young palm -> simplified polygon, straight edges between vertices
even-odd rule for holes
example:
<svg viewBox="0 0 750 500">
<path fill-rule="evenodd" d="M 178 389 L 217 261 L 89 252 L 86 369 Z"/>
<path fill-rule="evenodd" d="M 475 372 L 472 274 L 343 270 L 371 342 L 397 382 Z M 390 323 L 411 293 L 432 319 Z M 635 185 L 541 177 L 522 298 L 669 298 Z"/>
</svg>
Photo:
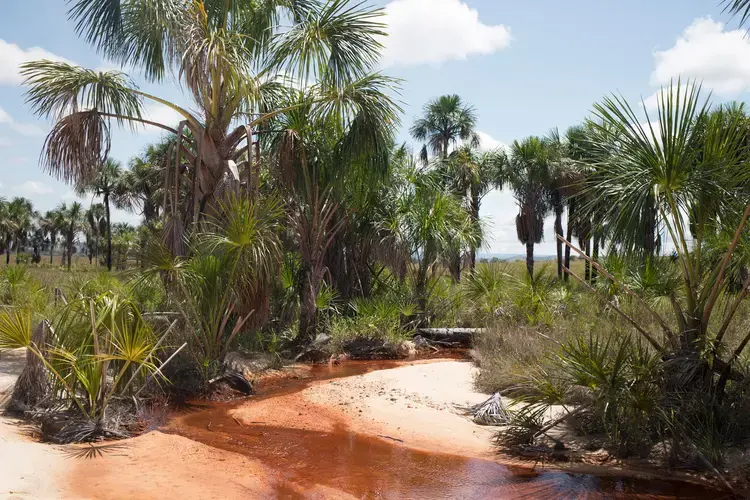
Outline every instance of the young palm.
<svg viewBox="0 0 750 500">
<path fill-rule="evenodd" d="M 746 167 L 748 133 L 750 121 L 741 106 L 721 106 L 712 111 L 709 102 L 700 98 L 700 87 L 694 84 L 682 85 L 678 83 L 660 93 L 656 124 L 646 121 L 621 97 L 613 96 L 595 106 L 595 146 L 602 151 L 604 160 L 597 167 L 597 175 L 588 180 L 586 189 L 593 200 L 603 201 L 604 217 L 621 240 L 627 243 L 637 241 L 643 231 L 641 221 L 632 215 L 642 213 L 644 205 L 653 202 L 675 250 L 684 284 L 671 294 L 677 333 L 673 333 L 664 320 L 660 320 L 664 338 L 639 330 L 660 351 L 672 353 L 677 372 L 684 374 L 681 384 L 694 387 L 717 382 L 713 389 L 720 395 L 729 378 L 738 377 L 734 364 L 750 341 L 750 334 L 726 357 L 722 357 L 729 349 L 724 337 L 740 304 L 747 294 L 750 280 L 746 280 L 739 294 L 720 309 L 722 317 L 711 321 L 727 286 L 727 271 L 750 213 L 749 199 L 746 188 L 750 176 Z M 722 230 L 735 235 L 722 259 L 709 262 L 704 255 L 710 238 Z M 622 244 L 623 250 L 629 254 L 635 251 L 634 245 Z M 712 372 L 720 374 L 718 382 L 709 376 Z"/>
<path fill-rule="evenodd" d="M 112 264 L 112 242 L 111 219 L 111 204 L 114 204 L 117 208 L 126 209 L 131 208 L 129 193 L 128 192 L 123 170 L 120 163 L 109 158 L 102 167 L 87 182 L 78 184 L 77 188 L 80 193 L 91 193 L 102 198 L 105 212 L 107 247 L 107 270 L 111 272 Z"/>
<path fill-rule="evenodd" d="M 357 123 L 363 133 L 375 123 L 368 119 L 370 110 L 392 101 L 387 95 L 396 85 L 396 81 L 375 72 L 385 28 L 378 20 L 383 11 L 352 4 L 346 0 L 265 0 L 257 3 L 238 0 L 157 1 L 101 0 L 74 0 L 68 15 L 79 33 L 105 57 L 122 65 L 140 69 L 149 81 L 162 82 L 171 74 L 179 75 L 181 88 L 193 99 L 194 112 L 137 88 L 130 78 L 118 71 L 99 72 L 59 62 L 39 61 L 23 64 L 28 103 L 36 114 L 57 120 L 44 145 L 43 162 L 47 170 L 66 180 L 85 184 L 105 162 L 109 146 L 109 129 L 112 124 L 151 124 L 169 132 L 177 138 L 175 150 L 170 151 L 172 171 L 165 177 L 175 191 L 189 185 L 191 194 L 179 206 L 174 202 L 169 213 L 176 226 L 183 227 L 191 218 L 194 224 L 203 213 L 213 213 L 217 207 L 217 188 L 242 182 L 251 192 L 257 189 L 259 160 L 253 136 L 264 122 L 302 104 L 283 107 L 277 104 L 289 91 L 283 84 L 290 79 L 310 84 L 305 103 L 314 107 L 317 115 L 346 123 Z M 182 117 L 178 125 L 153 122 L 144 117 L 146 103 L 166 106 Z M 288 20 L 291 26 L 280 24 Z"/>
<path fill-rule="evenodd" d="M 549 140 L 538 137 L 529 137 L 520 142 L 514 141 L 512 146 L 507 169 L 507 179 L 519 208 L 519 214 L 516 218 L 516 225 L 518 240 L 526 246 L 526 263 L 529 276 L 534 277 L 534 246 L 542 241 L 543 233 L 543 226 L 544 218 L 550 209 L 550 198 L 548 194 L 551 178 L 551 167 L 554 149 Z"/>
</svg>

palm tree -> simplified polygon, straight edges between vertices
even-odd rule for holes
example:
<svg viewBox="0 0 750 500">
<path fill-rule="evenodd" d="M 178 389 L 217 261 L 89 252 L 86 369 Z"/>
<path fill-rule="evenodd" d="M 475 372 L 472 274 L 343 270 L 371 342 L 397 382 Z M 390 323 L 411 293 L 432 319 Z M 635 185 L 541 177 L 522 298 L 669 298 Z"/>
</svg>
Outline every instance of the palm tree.
<svg viewBox="0 0 750 500">
<path fill-rule="evenodd" d="M 270 178 L 286 202 L 290 225 L 294 232 L 295 251 L 299 250 L 303 267 L 300 289 L 300 342 L 314 339 L 317 327 L 317 298 L 327 269 L 326 259 L 336 244 L 352 240 L 345 236 L 339 240 L 342 231 L 355 227 L 364 211 L 356 212 L 366 204 L 364 200 L 379 187 L 388 172 L 389 154 L 398 120 L 398 106 L 389 102 L 384 102 L 369 111 L 356 122 L 339 121 L 320 116 L 312 105 L 300 106 L 273 121 L 267 134 L 267 147 L 270 152 Z M 304 103 L 305 97 L 298 94 L 296 99 Z"/>
<path fill-rule="evenodd" d="M 750 213 L 750 201 L 746 188 L 748 179 L 746 144 L 750 121 L 742 106 L 720 106 L 711 112 L 708 100 L 701 99 L 699 85 L 677 83 L 659 94 L 656 126 L 650 125 L 620 96 L 609 97 L 595 107 L 596 120 L 590 124 L 595 129 L 594 144 L 605 159 L 598 167 L 596 175 L 587 181 L 587 189 L 594 203 L 600 202 L 605 209 L 603 215 L 620 242 L 620 250 L 626 254 L 639 254 L 637 242 L 642 238 L 643 227 L 640 215 L 653 195 L 653 203 L 674 247 L 683 281 L 669 295 L 678 330 L 675 334 L 656 312 L 662 332 L 655 336 L 642 327 L 638 331 L 658 350 L 665 353 L 665 359 L 675 359 L 673 372 L 683 373 L 679 387 L 708 387 L 709 393 L 721 395 L 728 380 L 739 375 L 733 367 L 750 341 L 750 334 L 732 351 L 724 339 L 740 304 L 747 294 L 750 280 L 746 280 L 739 294 L 718 309 L 717 305 L 727 287 L 726 272 Z M 707 242 L 718 230 L 735 234 L 723 258 L 710 263 L 705 257 Z M 719 374 L 718 381 L 706 374 Z M 723 316 L 712 321 L 714 312 Z M 692 236 L 685 231 L 690 226 Z"/>
<path fill-rule="evenodd" d="M 459 95 L 445 95 L 427 103 L 423 109 L 423 116 L 416 120 L 410 131 L 411 135 L 417 140 L 426 142 L 422 149 L 421 156 L 426 163 L 429 148 L 435 156 L 447 158 L 451 147 L 457 145 L 459 141 L 469 142 L 473 147 L 478 147 L 479 139 L 475 129 L 477 118 L 474 108 L 464 103 Z"/>
<path fill-rule="evenodd" d="M 90 234 L 93 243 L 93 247 L 90 251 L 90 257 L 96 258 L 98 266 L 99 262 L 99 249 L 100 251 L 99 239 L 102 235 L 107 234 L 108 229 L 105 205 L 97 203 L 92 205 L 86 212 L 86 218 L 88 225 L 87 234 Z"/>
<path fill-rule="evenodd" d="M 450 154 L 443 167 L 452 191 L 468 201 L 468 211 L 473 223 L 480 229 L 480 214 L 481 202 L 485 195 L 494 187 L 501 188 L 504 182 L 504 169 L 507 159 L 505 152 L 499 149 L 494 151 L 480 152 L 470 145 L 465 144 Z M 469 268 L 473 272 L 476 265 L 476 246 L 470 246 L 469 251 Z"/>
<path fill-rule="evenodd" d="M 421 152 L 422 162 L 427 163 L 429 150 L 440 159 L 447 160 L 451 146 L 455 147 L 460 141 L 467 142 L 473 147 L 479 147 L 479 138 L 475 130 L 477 118 L 474 108 L 464 103 L 460 96 L 454 94 L 442 96 L 425 104 L 422 117 L 416 120 L 410 131 L 411 135 L 417 140 L 425 142 Z M 461 270 L 461 253 L 459 252 L 450 259 L 449 265 L 454 281 L 459 283 Z"/>
<path fill-rule="evenodd" d="M 105 212 L 107 247 L 107 270 L 111 272 L 112 266 L 111 202 L 117 207 L 123 209 L 127 209 L 131 208 L 130 199 L 121 164 L 115 160 L 108 159 L 100 170 L 99 170 L 85 183 L 80 184 L 76 187 L 80 193 L 85 193 L 89 192 L 97 196 L 102 196 Z"/>
<path fill-rule="evenodd" d="M 34 216 L 33 206 L 31 201 L 25 198 L 17 197 L 12 200 L 8 206 L 8 216 L 11 222 L 12 228 L 12 237 L 16 251 L 16 256 L 17 262 L 21 250 L 26 241 L 28 231 L 31 229 Z M 9 253 L 6 257 L 6 265 L 9 261 Z"/>
<path fill-rule="evenodd" d="M 10 255 L 10 249 L 12 241 L 13 229 L 13 225 L 9 213 L 9 202 L 4 198 L 0 198 L 0 232 L 2 236 L 4 249 L 6 256 L 6 265 L 9 265 Z"/>
<path fill-rule="evenodd" d="M 76 236 L 83 226 L 84 221 L 83 218 L 84 215 L 82 205 L 78 202 L 73 202 L 69 207 L 66 203 L 62 203 L 57 209 L 60 213 L 62 225 L 62 233 L 65 240 L 65 244 L 67 260 L 67 268 L 69 272 L 72 264 L 73 247 Z"/>
<path fill-rule="evenodd" d="M 543 233 L 543 226 L 544 218 L 550 208 L 550 200 L 548 193 L 551 175 L 551 157 L 554 149 L 548 139 L 537 137 L 529 137 L 520 142 L 514 140 L 507 168 L 507 179 L 519 207 L 519 214 L 516 218 L 517 235 L 520 242 L 526 245 L 526 260 L 527 270 L 530 277 L 534 277 L 534 246 L 542 241 Z"/>
<path fill-rule="evenodd" d="M 436 274 L 438 264 L 455 254 L 457 244 L 466 247 L 478 246 L 481 236 L 476 225 L 461 203 L 461 199 L 445 186 L 443 177 L 439 171 L 420 168 L 411 156 L 402 168 L 394 172 L 393 189 L 383 203 L 383 211 L 381 225 L 383 236 L 388 241 L 400 242 L 408 248 L 408 258 L 418 262 L 415 284 L 415 296 L 420 312 L 427 317 L 429 292 L 428 287 L 429 279 Z"/>
<path fill-rule="evenodd" d="M 57 235 L 64 230 L 64 214 L 58 209 L 45 212 L 44 217 L 40 219 L 40 227 L 48 237 L 50 242 L 50 251 L 49 249 L 50 264 L 53 264 L 53 253 L 56 245 Z"/>
<path fill-rule="evenodd" d="M 165 173 L 165 185 L 178 192 L 188 185 L 190 195 L 182 200 L 173 199 L 168 211 L 173 225 L 184 228 L 190 220 L 194 225 L 203 214 L 216 212 L 218 187 L 240 183 L 251 192 L 257 191 L 260 160 L 254 137 L 261 125 L 280 114 L 309 104 L 317 115 L 356 125 L 362 138 L 373 125 L 373 110 L 394 104 L 389 94 L 398 82 L 375 71 L 386 26 L 378 21 L 384 11 L 352 4 L 348 1 L 270 0 L 247 2 L 236 0 L 212 0 L 153 2 L 74 0 L 68 15 L 78 32 L 108 59 L 127 67 L 139 68 L 150 82 L 163 82 L 169 74 L 179 75 L 181 88 L 193 99 L 195 113 L 174 103 L 138 89 L 128 76 L 118 71 L 99 72 L 60 62 L 36 61 L 23 64 L 28 103 L 36 115 L 57 119 L 44 145 L 43 164 L 48 171 L 65 180 L 85 185 L 105 162 L 109 148 L 109 128 L 113 124 L 153 125 L 176 136 L 175 148 L 170 152 L 171 166 Z M 182 121 L 178 125 L 153 122 L 145 117 L 145 103 L 166 106 L 179 115 Z M 309 83 L 304 101 L 285 106 L 278 104 L 298 82 Z M 291 22 L 291 26 L 282 25 L 282 20 Z"/>
</svg>

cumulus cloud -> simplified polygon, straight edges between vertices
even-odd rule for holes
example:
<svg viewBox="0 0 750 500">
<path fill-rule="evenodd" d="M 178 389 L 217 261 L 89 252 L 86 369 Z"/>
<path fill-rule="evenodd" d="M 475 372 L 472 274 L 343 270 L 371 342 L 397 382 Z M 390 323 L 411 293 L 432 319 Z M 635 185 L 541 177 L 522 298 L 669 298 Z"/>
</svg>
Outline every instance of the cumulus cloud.
<svg viewBox="0 0 750 500">
<path fill-rule="evenodd" d="M 489 151 L 497 149 L 506 149 L 509 147 L 507 145 L 501 142 L 496 140 L 486 133 L 478 130 L 477 134 L 480 140 L 480 149 L 485 151 Z"/>
<path fill-rule="evenodd" d="M 654 68 L 650 80 L 651 86 L 665 86 L 679 77 L 684 81 L 689 78 L 701 81 L 705 87 L 724 97 L 734 97 L 741 93 L 750 89 L 750 40 L 744 30 L 725 30 L 725 25 L 710 18 L 697 18 L 690 24 L 678 38 L 674 46 L 666 50 L 654 52 Z M 658 91 L 646 100 L 647 107 L 656 107 Z"/>
<path fill-rule="evenodd" d="M 0 85 L 18 85 L 22 83 L 22 78 L 19 72 L 19 67 L 22 63 L 35 60 L 44 59 L 69 62 L 64 58 L 39 47 L 33 47 L 25 49 L 13 43 L 0 39 Z"/>
<path fill-rule="evenodd" d="M 54 189 L 50 186 L 46 184 L 40 182 L 34 181 L 27 181 L 19 185 L 13 187 L 14 193 L 16 193 L 27 196 L 38 195 L 50 194 L 54 192 Z"/>
<path fill-rule="evenodd" d="M 482 22 L 478 11 L 469 7 L 465 2 L 458 0 L 393 0 L 385 6 L 388 36 L 384 41 L 383 66 L 410 66 L 424 64 L 436 64 L 451 60 L 463 60 L 473 55 L 490 55 L 505 48 L 510 44 L 511 36 L 510 29 L 503 25 L 489 25 Z"/>
</svg>

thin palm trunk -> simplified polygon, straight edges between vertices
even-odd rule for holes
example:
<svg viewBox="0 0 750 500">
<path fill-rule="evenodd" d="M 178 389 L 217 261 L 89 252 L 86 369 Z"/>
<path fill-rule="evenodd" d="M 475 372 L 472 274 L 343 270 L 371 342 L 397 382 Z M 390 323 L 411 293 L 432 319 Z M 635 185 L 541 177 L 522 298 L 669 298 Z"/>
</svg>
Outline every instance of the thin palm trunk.
<svg viewBox="0 0 750 500">
<path fill-rule="evenodd" d="M 595 233 L 593 236 L 593 248 L 592 259 L 596 262 L 598 262 L 599 258 L 600 243 L 600 239 L 599 235 Z M 593 284 L 596 282 L 598 274 L 596 267 L 591 267 L 591 283 Z"/>
<path fill-rule="evenodd" d="M 104 193 L 104 201 L 106 218 L 107 240 L 107 270 L 111 272 L 112 266 L 112 242 L 111 227 L 110 212 L 109 193 Z"/>
<path fill-rule="evenodd" d="M 562 216 L 563 210 L 563 205 L 559 202 L 555 207 L 555 233 L 559 236 L 563 236 Z M 559 280 L 563 278 L 563 256 L 562 241 L 558 238 L 556 242 L 557 260 L 557 272 Z M 569 255 L 569 250 L 567 252 Z"/>
<path fill-rule="evenodd" d="M 53 232 L 50 235 L 50 256 L 49 254 L 50 260 L 50 265 L 54 264 L 53 263 L 53 254 L 56 241 L 56 236 Z"/>
<path fill-rule="evenodd" d="M 481 203 L 479 195 L 479 187 L 476 185 L 472 185 L 471 202 L 471 214 L 472 224 L 479 225 L 480 205 Z M 476 267 L 476 249 L 473 245 L 470 250 L 469 263 L 470 272 L 473 273 Z"/>
<path fill-rule="evenodd" d="M 534 274 L 534 241 L 530 239 L 526 244 L 526 265 L 529 276 L 533 278 Z"/>
<path fill-rule="evenodd" d="M 10 261 L 12 238 L 10 234 L 9 233 L 6 237 L 6 244 L 5 242 L 6 250 L 6 266 L 9 265 Z"/>
<path fill-rule="evenodd" d="M 585 281 L 590 283 L 591 275 L 591 267 L 588 259 L 585 263 Z M 590 237 L 585 240 L 585 253 L 587 257 L 591 257 L 591 239 Z"/>
<path fill-rule="evenodd" d="M 567 241 L 572 241 L 573 225 L 573 221 L 575 216 L 575 212 L 576 204 L 575 199 L 571 199 L 568 210 L 567 227 Z M 570 269 L 570 253 L 571 251 L 570 246 L 566 245 L 565 248 L 565 268 Z M 569 275 L 566 271 L 564 278 L 565 282 L 569 280 Z"/>
</svg>

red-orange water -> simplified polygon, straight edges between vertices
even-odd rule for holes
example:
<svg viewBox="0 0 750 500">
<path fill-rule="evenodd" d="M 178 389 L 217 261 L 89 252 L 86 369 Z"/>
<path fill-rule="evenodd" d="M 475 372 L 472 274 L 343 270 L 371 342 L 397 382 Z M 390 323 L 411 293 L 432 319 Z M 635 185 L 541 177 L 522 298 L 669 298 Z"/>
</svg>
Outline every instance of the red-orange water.
<svg viewBox="0 0 750 500">
<path fill-rule="evenodd" d="M 237 405 L 207 404 L 196 407 L 194 412 L 182 418 L 177 430 L 179 434 L 205 444 L 251 457 L 262 462 L 277 472 L 277 497 L 294 498 L 301 496 L 290 484 L 304 489 L 319 486 L 331 487 L 361 498 L 459 499 L 526 498 L 728 498 L 720 492 L 710 491 L 688 483 L 597 476 L 556 472 L 536 472 L 530 469 L 506 466 L 492 461 L 419 451 L 379 439 L 353 433 L 342 426 L 331 432 L 319 432 L 262 425 L 240 426 L 227 412 Z M 347 376 L 398 366 L 398 362 L 349 362 L 337 367 L 322 366 L 313 368 L 313 378 L 317 380 Z M 261 399 L 302 390 L 311 380 L 289 381 L 281 387 L 261 388 Z M 252 399 L 240 404 L 253 404 Z"/>
</svg>

